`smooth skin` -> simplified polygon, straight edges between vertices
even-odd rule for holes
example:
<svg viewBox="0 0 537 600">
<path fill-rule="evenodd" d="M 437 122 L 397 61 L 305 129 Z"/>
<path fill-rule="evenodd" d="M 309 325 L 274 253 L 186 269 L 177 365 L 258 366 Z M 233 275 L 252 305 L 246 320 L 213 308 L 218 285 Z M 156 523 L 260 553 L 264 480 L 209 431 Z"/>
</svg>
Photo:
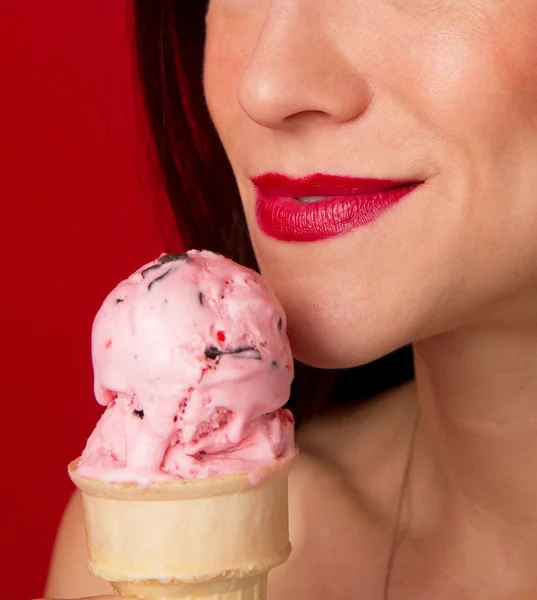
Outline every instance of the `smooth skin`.
<svg viewBox="0 0 537 600">
<path fill-rule="evenodd" d="M 205 88 L 209 108 L 237 178 L 254 246 L 263 274 L 274 287 L 288 315 L 295 356 L 322 368 L 360 365 L 409 342 L 414 346 L 416 381 L 364 406 L 337 413 L 305 426 L 298 438 L 303 453 L 291 478 L 291 534 L 294 550 L 290 561 L 271 575 L 270 600 L 382 599 L 403 476 L 411 458 L 388 596 L 389 600 L 531 600 L 537 595 L 537 212 L 537 2 L 531 0 L 211 0 L 207 21 Z M 318 172 L 377 178 L 424 180 L 424 185 L 375 223 L 339 237 L 310 244 L 291 244 L 269 238 L 260 231 L 255 220 L 255 194 L 249 178 L 270 170 L 298 177 Z M 52 598 L 104 592 L 85 574 L 82 512 L 76 495 L 60 529 L 48 590 Z M 419 418 L 413 450 L 408 451 L 417 414 Z"/>
</svg>

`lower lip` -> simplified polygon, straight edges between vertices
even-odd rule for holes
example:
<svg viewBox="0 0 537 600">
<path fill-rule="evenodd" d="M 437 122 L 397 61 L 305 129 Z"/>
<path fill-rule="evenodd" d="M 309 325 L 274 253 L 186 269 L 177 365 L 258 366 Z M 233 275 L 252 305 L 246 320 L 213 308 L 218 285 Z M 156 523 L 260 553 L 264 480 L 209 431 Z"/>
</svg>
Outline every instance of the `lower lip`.
<svg viewBox="0 0 537 600">
<path fill-rule="evenodd" d="M 265 194 L 258 188 L 256 215 L 261 230 L 267 235 L 282 241 L 303 242 L 313 242 L 344 234 L 375 221 L 385 212 L 418 187 L 419 182 L 375 192 L 336 196 L 306 204 L 296 199 Z"/>
</svg>

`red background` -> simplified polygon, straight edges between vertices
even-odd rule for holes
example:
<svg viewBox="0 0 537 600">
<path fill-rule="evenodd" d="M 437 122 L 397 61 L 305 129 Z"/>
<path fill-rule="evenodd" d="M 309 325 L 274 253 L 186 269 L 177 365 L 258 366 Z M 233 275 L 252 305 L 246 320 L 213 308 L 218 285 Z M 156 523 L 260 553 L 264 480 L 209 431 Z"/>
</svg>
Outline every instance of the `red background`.
<svg viewBox="0 0 537 600">
<path fill-rule="evenodd" d="M 0 228 L 1 261 L 0 328 L 0 369 L 2 432 L 0 436 L 2 503 L 1 537 L 3 552 L 0 597 L 28 599 L 42 595 L 53 538 L 63 509 L 73 487 L 66 474 L 66 464 L 78 455 L 101 411 L 93 397 L 89 339 L 92 319 L 103 298 L 118 281 L 162 251 L 179 248 L 147 164 L 143 132 L 136 106 L 128 0 L 0 0 Z"/>
</svg>

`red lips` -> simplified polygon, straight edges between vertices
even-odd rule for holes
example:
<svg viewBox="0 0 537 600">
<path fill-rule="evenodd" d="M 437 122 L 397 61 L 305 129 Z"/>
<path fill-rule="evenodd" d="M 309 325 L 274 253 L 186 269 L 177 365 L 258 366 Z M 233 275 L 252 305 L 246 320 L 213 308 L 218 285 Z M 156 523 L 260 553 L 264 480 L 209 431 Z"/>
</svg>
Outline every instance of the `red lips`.
<svg viewBox="0 0 537 600">
<path fill-rule="evenodd" d="M 345 233 L 372 222 L 416 188 L 423 181 L 364 179 L 318 174 L 301 179 L 295 179 L 276 173 L 269 173 L 251 179 L 257 190 L 256 216 L 260 227 L 265 234 L 282 241 L 308 242 L 317 241 Z M 325 199 L 304 203 L 297 198 L 320 197 Z"/>
</svg>

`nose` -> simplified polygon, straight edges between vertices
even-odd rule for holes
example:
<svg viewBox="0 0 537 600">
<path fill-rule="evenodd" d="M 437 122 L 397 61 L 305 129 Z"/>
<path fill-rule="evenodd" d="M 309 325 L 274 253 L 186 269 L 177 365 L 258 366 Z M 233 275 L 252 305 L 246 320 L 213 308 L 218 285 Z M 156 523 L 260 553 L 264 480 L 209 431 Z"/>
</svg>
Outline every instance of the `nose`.
<svg viewBox="0 0 537 600">
<path fill-rule="evenodd" d="M 253 51 L 240 78 L 237 91 L 239 104 L 249 117 L 258 124 L 272 129 L 289 129 L 314 116 L 337 123 L 343 123 L 357 118 L 365 111 L 371 100 L 372 95 L 367 81 L 362 72 L 343 50 L 336 33 L 323 26 L 321 22 L 322 16 L 306 9 L 300 11 L 268 14 Z"/>
</svg>

